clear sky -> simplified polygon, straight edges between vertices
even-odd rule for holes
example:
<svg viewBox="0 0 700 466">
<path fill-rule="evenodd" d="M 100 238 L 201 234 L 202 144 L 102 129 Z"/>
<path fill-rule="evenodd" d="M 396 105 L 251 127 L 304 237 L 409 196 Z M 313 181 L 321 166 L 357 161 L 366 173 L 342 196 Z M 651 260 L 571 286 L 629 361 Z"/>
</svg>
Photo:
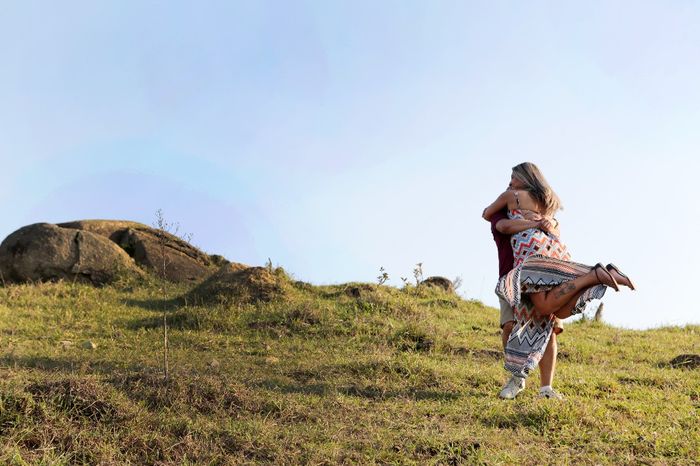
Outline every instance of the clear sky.
<svg viewBox="0 0 700 466">
<path fill-rule="evenodd" d="M 698 229 L 700 158 L 700 3 L 692 1 L 388 1 L 119 1 L 0 1 L 0 238 L 29 223 L 94 218 L 128 219 L 151 224 L 158 207 L 205 251 L 250 264 L 263 264 L 269 257 L 299 279 L 318 284 L 374 280 L 383 265 L 397 287 L 420 261 L 427 275 L 462 276 L 464 296 L 496 305 L 497 256 L 487 223 L 480 219 L 481 210 L 505 188 L 514 164 L 535 161 L 563 200 L 562 236 L 578 262 L 615 262 L 637 281 L 639 291 L 606 295 L 606 321 L 635 329 L 670 324 L 699 323 L 695 273 L 700 257 L 694 235 Z"/>
</svg>

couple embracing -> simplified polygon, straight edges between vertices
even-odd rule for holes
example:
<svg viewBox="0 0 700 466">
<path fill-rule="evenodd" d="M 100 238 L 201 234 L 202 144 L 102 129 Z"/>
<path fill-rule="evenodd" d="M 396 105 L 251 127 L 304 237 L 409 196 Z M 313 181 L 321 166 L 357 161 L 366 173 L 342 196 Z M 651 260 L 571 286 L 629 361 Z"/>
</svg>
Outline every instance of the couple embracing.
<svg viewBox="0 0 700 466">
<path fill-rule="evenodd" d="M 581 313 L 589 301 L 602 298 L 609 286 L 618 292 L 620 285 L 634 289 L 632 281 L 613 264 L 590 266 L 573 262 L 565 244 L 559 238 L 559 225 L 554 216 L 561 207 L 560 201 L 536 165 L 526 162 L 513 168 L 508 189 L 483 211 L 483 218 L 491 223 L 492 233 L 498 249 L 500 278 L 496 290 L 500 302 L 505 358 L 505 368 L 512 374 L 498 396 L 505 399 L 514 399 L 525 387 L 525 379 L 537 365 L 540 369 L 540 398 L 563 398 L 552 386 L 557 354 L 556 335 L 562 331 L 562 319 Z"/>
</svg>

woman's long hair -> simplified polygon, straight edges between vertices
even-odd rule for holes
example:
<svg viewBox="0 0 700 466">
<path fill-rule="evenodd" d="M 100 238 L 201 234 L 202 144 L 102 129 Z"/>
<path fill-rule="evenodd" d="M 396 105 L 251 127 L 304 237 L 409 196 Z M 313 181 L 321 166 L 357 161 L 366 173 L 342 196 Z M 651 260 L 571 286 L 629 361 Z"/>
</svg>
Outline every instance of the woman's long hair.
<svg viewBox="0 0 700 466">
<path fill-rule="evenodd" d="M 560 200 L 556 193 L 552 189 L 536 165 L 530 162 L 526 162 L 513 167 L 512 171 L 515 177 L 525 185 L 525 190 L 529 192 L 536 201 L 540 207 L 544 209 L 544 215 L 551 216 L 556 212 L 562 208 Z"/>
</svg>

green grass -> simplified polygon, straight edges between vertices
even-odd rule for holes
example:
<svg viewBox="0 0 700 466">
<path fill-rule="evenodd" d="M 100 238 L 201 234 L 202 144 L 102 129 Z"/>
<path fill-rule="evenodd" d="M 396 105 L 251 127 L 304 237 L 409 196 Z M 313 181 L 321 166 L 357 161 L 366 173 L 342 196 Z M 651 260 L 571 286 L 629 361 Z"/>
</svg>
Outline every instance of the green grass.
<svg viewBox="0 0 700 466">
<path fill-rule="evenodd" d="M 596 464 L 690 464 L 700 458 L 700 369 L 676 370 L 667 363 L 681 353 L 700 353 L 700 327 L 631 331 L 588 322 L 570 324 L 560 338 L 560 357 L 555 386 L 568 397 L 564 402 L 536 399 L 537 373 L 530 378 L 527 390 L 514 402 L 502 402 L 496 396 L 506 376 L 502 366 L 496 310 L 430 289 L 363 286 L 358 297 L 349 296 L 345 285 L 313 287 L 301 283 L 291 284 L 284 300 L 263 304 L 200 306 L 177 304 L 188 289 L 153 281 L 100 288 L 68 283 L 0 286 L 0 464 Z M 168 385 L 162 381 L 162 312 L 168 313 L 171 375 Z M 93 350 L 82 346 L 88 339 L 98 346 Z"/>
</svg>

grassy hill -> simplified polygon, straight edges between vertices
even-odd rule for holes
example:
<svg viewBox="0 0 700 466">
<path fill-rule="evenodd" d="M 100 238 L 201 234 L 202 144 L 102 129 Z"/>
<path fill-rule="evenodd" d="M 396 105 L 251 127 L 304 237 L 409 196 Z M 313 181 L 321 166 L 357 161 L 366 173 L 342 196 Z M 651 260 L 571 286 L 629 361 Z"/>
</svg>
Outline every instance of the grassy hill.
<svg viewBox="0 0 700 466">
<path fill-rule="evenodd" d="M 173 299 L 186 294 L 186 288 L 154 281 L 147 283 L 126 282 L 103 288 L 68 283 L 0 286 L 0 464 L 652 464 L 691 464 L 700 457 L 700 369 L 676 369 L 668 362 L 681 353 L 700 353 L 700 327 L 631 331 L 588 322 L 570 324 L 560 338 L 560 358 L 555 385 L 568 398 L 564 401 L 536 399 L 537 374 L 530 378 L 527 390 L 513 403 L 495 397 L 506 376 L 502 366 L 496 310 L 431 289 L 405 289 L 359 284 L 317 287 L 290 281 L 284 297 L 272 303 L 196 306 Z M 164 384 L 162 314 L 168 314 L 170 380 Z M 631 309 L 608 309 L 608 313 L 635 311 Z"/>
</svg>

